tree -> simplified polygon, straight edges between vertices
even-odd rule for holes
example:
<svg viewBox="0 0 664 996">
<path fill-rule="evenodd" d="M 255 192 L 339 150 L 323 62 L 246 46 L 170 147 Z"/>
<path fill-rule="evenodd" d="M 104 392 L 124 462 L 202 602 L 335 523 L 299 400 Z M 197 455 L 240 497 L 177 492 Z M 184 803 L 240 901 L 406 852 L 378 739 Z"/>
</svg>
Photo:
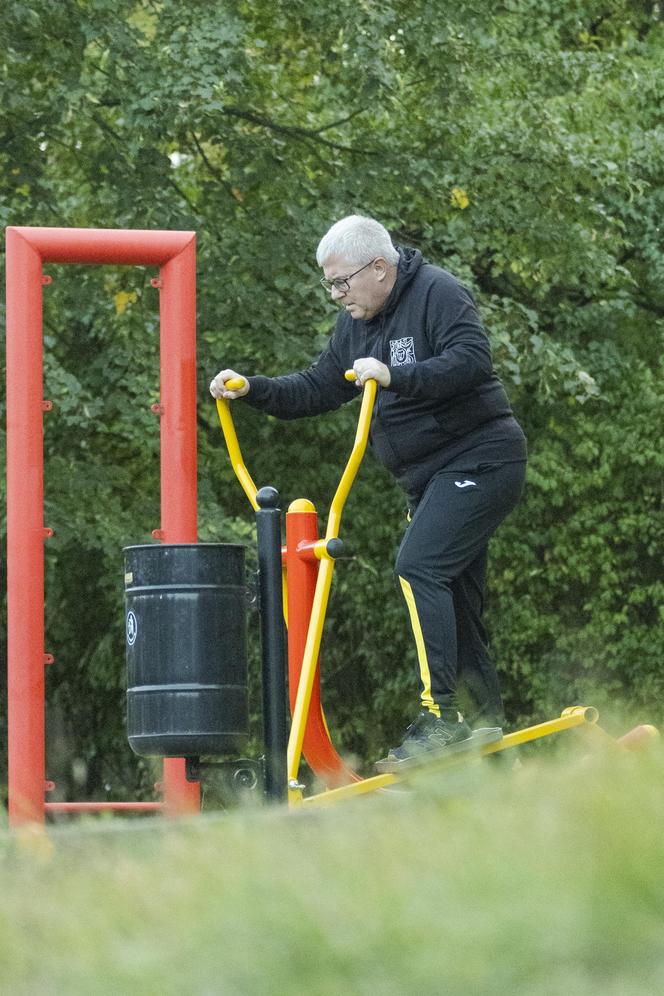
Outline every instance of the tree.
<svg viewBox="0 0 664 996">
<path fill-rule="evenodd" d="M 466 0 L 449 10 L 429 2 L 341 3 L 329 10 L 301 0 L 274 3 L 220 0 L 210 3 L 9 0 L 4 14 L 0 211 L 4 224 L 196 229 L 199 240 L 201 539 L 246 541 L 252 532 L 248 509 L 228 467 L 206 384 L 221 362 L 270 374 L 303 366 L 324 343 L 334 312 L 317 287 L 314 246 L 331 221 L 354 210 L 378 216 L 401 243 L 414 244 L 472 286 L 488 324 L 497 364 L 530 439 L 531 469 L 525 502 L 495 539 L 491 615 L 512 717 L 529 719 L 602 687 L 627 703 L 651 703 L 661 691 L 656 541 L 661 532 L 661 461 L 651 439 L 663 412 L 658 380 L 663 314 L 661 111 L 663 30 L 658 4 L 623 0 L 575 0 L 564 5 L 505 0 L 488 11 Z M 149 409 L 158 392 L 155 352 L 156 302 L 147 271 L 56 269 L 46 303 L 47 391 L 57 404 L 46 434 L 48 512 L 59 532 L 48 556 L 47 628 L 59 662 L 49 677 L 49 714 L 57 718 L 58 781 L 81 794 L 149 787 L 150 773 L 124 749 L 120 547 L 145 540 L 156 523 L 157 427 Z M 389 568 L 402 502 L 380 469 L 367 463 L 345 514 L 344 535 L 359 557 L 339 570 L 324 649 L 326 701 L 343 745 L 368 761 L 402 727 L 415 658 Z M 350 442 L 356 408 L 286 427 L 236 406 L 240 437 L 255 478 L 280 486 L 284 504 L 304 493 L 325 510 Z"/>
</svg>

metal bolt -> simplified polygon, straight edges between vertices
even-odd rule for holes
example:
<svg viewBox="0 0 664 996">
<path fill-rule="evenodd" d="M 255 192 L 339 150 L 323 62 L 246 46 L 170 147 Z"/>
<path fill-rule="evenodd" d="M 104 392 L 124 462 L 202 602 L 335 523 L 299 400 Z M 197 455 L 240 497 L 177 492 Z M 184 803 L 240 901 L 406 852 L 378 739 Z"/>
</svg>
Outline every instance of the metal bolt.
<svg viewBox="0 0 664 996">
<path fill-rule="evenodd" d="M 251 790 L 255 788 L 258 782 L 258 778 L 256 772 L 250 768 L 243 767 L 237 769 L 233 775 L 233 780 L 240 788 Z"/>
</svg>

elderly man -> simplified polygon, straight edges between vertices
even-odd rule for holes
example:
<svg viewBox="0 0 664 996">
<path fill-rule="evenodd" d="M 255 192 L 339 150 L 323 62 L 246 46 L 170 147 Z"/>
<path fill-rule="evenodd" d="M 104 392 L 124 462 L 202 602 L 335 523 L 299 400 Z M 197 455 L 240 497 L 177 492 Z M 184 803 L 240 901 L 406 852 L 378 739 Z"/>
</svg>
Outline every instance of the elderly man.
<svg viewBox="0 0 664 996">
<path fill-rule="evenodd" d="M 399 744 L 376 767 L 391 772 L 472 743 L 473 730 L 458 710 L 457 685 L 463 680 L 474 703 L 474 719 L 488 723 L 499 732 L 505 718 L 496 670 L 488 652 L 482 614 L 488 540 L 519 499 L 525 478 L 526 440 L 492 366 L 490 346 L 471 295 L 450 273 L 425 261 L 418 249 L 394 247 L 386 229 L 374 219 L 353 215 L 336 222 L 320 241 L 316 258 L 324 273 L 321 283 L 341 309 L 327 348 L 308 369 L 280 377 L 247 376 L 241 389 L 230 392 L 224 383 L 242 375 L 229 368 L 221 370 L 209 385 L 213 398 L 245 398 L 250 405 L 283 419 L 310 416 L 337 408 L 355 396 L 355 387 L 343 378 L 346 369 L 353 367 L 358 388 L 372 377 L 381 387 L 372 417 L 370 443 L 374 455 L 389 469 L 408 496 L 409 520 L 394 566 L 407 606 L 416 646 L 421 688 L 421 710 Z"/>
</svg>

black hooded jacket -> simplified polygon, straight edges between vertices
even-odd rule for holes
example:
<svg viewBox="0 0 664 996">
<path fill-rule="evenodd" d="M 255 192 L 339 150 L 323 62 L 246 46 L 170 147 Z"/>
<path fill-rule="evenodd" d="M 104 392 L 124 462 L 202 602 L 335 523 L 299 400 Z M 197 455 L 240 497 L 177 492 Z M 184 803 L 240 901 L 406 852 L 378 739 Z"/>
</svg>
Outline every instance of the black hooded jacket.
<svg viewBox="0 0 664 996">
<path fill-rule="evenodd" d="M 342 309 L 327 347 L 308 369 L 281 377 L 249 376 L 250 391 L 244 400 L 254 407 L 284 419 L 310 416 L 335 409 L 358 396 L 355 385 L 345 380 L 344 373 L 360 357 L 373 356 L 389 366 L 391 378 L 389 389 L 379 389 L 371 423 L 370 444 L 374 453 L 412 497 L 419 496 L 433 473 L 444 468 L 471 471 L 492 463 L 526 460 L 525 438 L 513 416 L 504 388 L 492 369 L 490 346 L 471 295 L 450 273 L 425 261 L 417 249 L 401 249 L 395 284 L 381 311 L 368 321 L 353 318 Z"/>
</svg>

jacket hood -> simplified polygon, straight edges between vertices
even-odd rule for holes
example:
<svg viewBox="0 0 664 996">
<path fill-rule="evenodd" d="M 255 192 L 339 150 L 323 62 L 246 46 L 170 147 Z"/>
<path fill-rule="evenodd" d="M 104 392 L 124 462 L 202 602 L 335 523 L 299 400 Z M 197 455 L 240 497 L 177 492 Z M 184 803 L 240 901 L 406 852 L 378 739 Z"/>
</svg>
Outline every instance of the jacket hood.
<svg viewBox="0 0 664 996">
<path fill-rule="evenodd" d="M 383 307 L 367 324 L 380 318 L 392 312 L 396 307 L 405 289 L 411 282 L 424 261 L 422 254 L 418 249 L 407 247 L 396 246 L 399 256 L 396 281 Z"/>
</svg>

